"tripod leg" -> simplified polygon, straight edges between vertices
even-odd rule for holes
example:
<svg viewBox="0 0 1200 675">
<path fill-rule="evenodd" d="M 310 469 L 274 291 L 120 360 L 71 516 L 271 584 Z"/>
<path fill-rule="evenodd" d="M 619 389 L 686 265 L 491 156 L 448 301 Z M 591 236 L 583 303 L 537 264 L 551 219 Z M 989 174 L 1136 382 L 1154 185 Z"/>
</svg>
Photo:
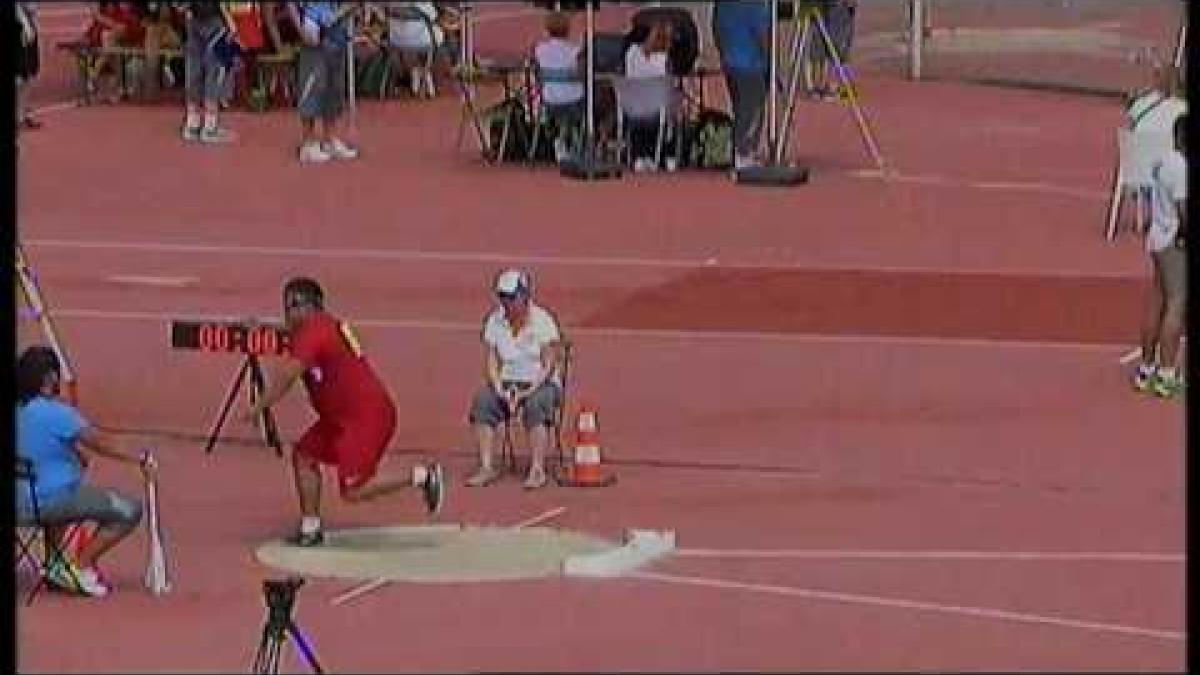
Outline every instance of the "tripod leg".
<svg viewBox="0 0 1200 675">
<path fill-rule="evenodd" d="M 278 429 L 272 411 L 268 408 L 263 411 L 261 422 L 265 442 L 275 449 L 277 456 L 283 456 L 282 445 L 278 433 Z M 264 394 L 266 387 L 265 379 L 260 362 L 257 357 L 253 355 L 249 357 L 250 363 L 250 378 L 251 382 L 250 393 L 252 403 Z"/>
<path fill-rule="evenodd" d="M 774 155 L 773 159 L 776 164 L 782 164 L 784 152 L 788 142 L 788 138 L 795 109 L 800 77 L 805 65 L 805 59 L 804 54 L 810 38 L 811 23 L 810 18 L 806 17 L 801 31 L 795 33 L 792 52 L 792 76 L 788 86 L 785 111 L 780 124 L 778 145 L 774 150 Z"/>
<path fill-rule="evenodd" d="M 217 419 L 210 432 L 205 449 L 205 453 L 211 453 L 217 441 L 218 437 L 250 368 L 250 363 L 247 359 L 241 366 L 237 375 L 232 383 Z"/>
<path fill-rule="evenodd" d="M 885 163 L 871 129 L 859 102 L 857 92 L 850 78 L 846 67 L 824 24 L 823 20 L 819 17 L 814 17 L 818 30 L 835 65 L 835 72 L 845 91 L 853 113 L 868 151 L 877 167 L 881 171 L 885 168 Z"/>
<path fill-rule="evenodd" d="M 298 627 L 294 622 L 290 622 L 287 626 L 287 630 L 300 653 L 314 673 L 318 675 L 323 675 L 324 672 L 317 659 L 315 652 L 310 644 Z"/>
</svg>

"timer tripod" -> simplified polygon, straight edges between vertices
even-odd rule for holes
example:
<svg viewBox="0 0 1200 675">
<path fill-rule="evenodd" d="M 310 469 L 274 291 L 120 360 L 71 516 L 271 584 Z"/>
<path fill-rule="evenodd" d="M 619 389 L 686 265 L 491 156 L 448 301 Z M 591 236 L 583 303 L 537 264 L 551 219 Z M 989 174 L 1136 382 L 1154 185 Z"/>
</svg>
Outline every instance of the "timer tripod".
<svg viewBox="0 0 1200 675">
<path fill-rule="evenodd" d="M 258 355 L 248 352 L 232 382 L 217 419 L 209 435 L 205 449 L 206 454 L 212 452 L 235 401 L 244 384 L 247 384 L 247 393 L 251 406 L 263 395 L 265 388 L 265 378 Z M 261 426 L 265 442 L 274 448 L 277 455 L 282 457 L 283 453 L 276 423 L 271 408 L 265 408 L 261 414 Z"/>
</svg>

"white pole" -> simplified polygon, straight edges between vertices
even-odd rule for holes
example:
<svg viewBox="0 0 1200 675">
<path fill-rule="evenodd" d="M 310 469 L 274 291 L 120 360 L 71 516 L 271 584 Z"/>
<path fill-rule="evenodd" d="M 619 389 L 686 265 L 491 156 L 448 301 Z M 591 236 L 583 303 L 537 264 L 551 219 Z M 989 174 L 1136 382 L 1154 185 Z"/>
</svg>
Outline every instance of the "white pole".
<svg viewBox="0 0 1200 675">
<path fill-rule="evenodd" d="M 347 87 L 350 118 L 349 128 L 352 136 L 357 136 L 356 101 L 356 77 L 354 65 L 355 57 L 355 45 L 356 35 L 354 14 L 352 11 L 348 17 L 348 25 L 349 37 L 347 49 Z"/>
<path fill-rule="evenodd" d="M 1186 50 L 1187 24 L 1188 20 L 1186 14 L 1182 19 L 1177 36 L 1174 58 L 1174 66 L 1176 70 L 1183 69 Z"/>
<path fill-rule="evenodd" d="M 924 0 L 909 0 L 910 18 L 910 39 L 909 43 L 910 51 L 910 80 L 920 80 L 922 76 L 922 60 L 924 48 L 924 19 L 925 13 Z"/>
<path fill-rule="evenodd" d="M 769 90 L 770 96 L 768 102 L 768 151 L 772 157 L 777 156 L 779 148 L 777 142 L 779 135 L 777 127 L 777 110 L 778 88 L 776 80 L 777 76 L 777 64 L 778 18 L 779 4 L 778 0 L 771 0 L 770 7 L 771 16 L 770 27 L 770 39 Z"/>
</svg>

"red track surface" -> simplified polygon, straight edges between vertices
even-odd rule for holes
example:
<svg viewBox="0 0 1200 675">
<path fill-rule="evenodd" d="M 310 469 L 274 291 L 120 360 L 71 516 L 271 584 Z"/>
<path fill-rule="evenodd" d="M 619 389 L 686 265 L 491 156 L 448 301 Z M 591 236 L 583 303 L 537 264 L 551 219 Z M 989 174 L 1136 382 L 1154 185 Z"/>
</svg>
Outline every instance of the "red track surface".
<svg viewBox="0 0 1200 675">
<path fill-rule="evenodd" d="M 514 481 L 485 491 L 453 490 L 442 521 L 511 524 L 560 504 L 568 509 L 556 524 L 616 538 L 624 527 L 674 528 L 683 549 L 1181 553 L 1184 548 L 1182 407 L 1131 395 L 1117 360 L 1133 344 L 1144 261 L 1132 237 L 1108 246 L 1100 236 L 1116 109 L 1112 103 L 1064 96 L 867 78 L 862 85 L 885 152 L 903 178 L 887 183 L 852 173 L 866 166 L 851 119 L 840 107 L 803 106 L 795 134 L 802 156 L 815 167 L 812 185 L 788 191 L 743 190 L 714 175 L 631 177 L 615 183 L 569 184 L 550 171 L 482 168 L 469 152 L 453 152 L 456 101 L 364 103 L 358 120 L 365 156 L 355 164 L 298 168 L 291 157 L 296 125 L 288 113 L 228 115 L 242 142 L 223 150 L 180 146 L 177 110 L 159 107 L 96 107 L 48 115 L 46 130 L 21 138 L 21 234 L 77 364 L 88 415 L 160 449 L 163 508 L 177 589 L 157 600 L 139 589 L 144 561 L 141 534 L 104 562 L 119 591 L 105 602 L 45 595 L 19 616 L 21 670 L 238 670 L 247 667 L 264 617 L 254 547 L 294 526 L 293 497 L 284 464 L 258 445 L 227 443 L 206 459 L 198 446 L 237 360 L 167 351 L 166 324 L 172 315 L 271 315 L 282 279 L 302 271 L 324 280 L 336 310 L 355 320 L 403 411 L 391 465 L 437 456 L 459 478 L 472 468 L 464 407 L 478 377 L 477 322 L 487 307 L 486 281 L 501 264 L 527 263 L 578 346 L 574 386 L 599 407 L 604 445 L 621 481 L 609 490 L 521 492 Z M 1183 561 L 728 558 L 677 557 L 652 572 L 742 585 L 704 588 L 657 578 L 488 584 L 394 585 L 338 608 L 327 604 L 345 583 L 314 579 L 300 593 L 298 616 L 331 671 L 872 670 L 1179 670 L 1184 663 Z M 333 499 L 326 517 L 331 527 L 424 521 L 415 495 L 392 503 L 351 509 Z M 279 410 L 286 435 L 296 437 L 309 415 L 296 395 Z M 100 464 L 95 480 L 137 491 L 133 476 Z M 130 284 L 128 275 L 174 277 L 179 287 Z"/>
</svg>

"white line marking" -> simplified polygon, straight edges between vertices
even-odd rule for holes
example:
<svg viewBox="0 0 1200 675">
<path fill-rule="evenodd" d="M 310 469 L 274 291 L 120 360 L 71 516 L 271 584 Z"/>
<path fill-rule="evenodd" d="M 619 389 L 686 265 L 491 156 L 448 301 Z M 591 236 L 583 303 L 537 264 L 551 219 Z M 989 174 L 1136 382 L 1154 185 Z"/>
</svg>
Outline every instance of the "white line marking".
<svg viewBox="0 0 1200 675">
<path fill-rule="evenodd" d="M 515 530 L 533 526 L 557 517 L 567 510 L 565 506 L 560 506 L 546 511 L 536 516 L 532 517 L 512 526 Z"/>
<path fill-rule="evenodd" d="M 1078 351 L 1110 353 L 1122 346 L 1117 344 L 963 338 L 841 334 L 793 333 L 760 331 L 620 328 L 607 327 L 601 328 L 573 327 L 571 333 L 584 336 L 677 340 L 751 340 L 790 343 L 799 343 L 926 346 L 954 346 L 987 348 L 1012 347 L 1045 350 Z M 220 320 L 243 321 L 252 316 L 264 317 L 264 313 L 246 312 L 237 315 L 195 312 L 177 312 L 169 313 L 73 308 L 62 308 L 53 310 L 54 317 L 64 319 L 168 322 L 184 317 L 199 320 Z M 356 326 L 382 329 L 427 330 L 477 333 L 480 329 L 479 322 L 459 322 L 455 321 L 357 318 L 350 316 Z"/>
<path fill-rule="evenodd" d="M 109 282 L 123 284 L 181 288 L 198 283 L 198 278 L 190 276 L 164 276 L 142 275 L 110 275 L 104 279 Z"/>
<path fill-rule="evenodd" d="M 1186 561 L 1186 555 L 1177 553 L 1126 552 L 1036 552 L 932 550 L 928 551 L 840 550 L 821 550 L 787 549 L 779 550 L 684 548 L 675 550 L 675 555 L 686 557 L 703 558 L 781 559 L 878 560 L 916 560 L 1043 561 L 1181 563 Z"/>
<path fill-rule="evenodd" d="M 378 578 L 353 587 L 332 599 L 331 604 L 335 605 L 339 605 L 371 592 L 390 583 L 390 579 Z"/>
<path fill-rule="evenodd" d="M 906 609 L 1034 624 L 1049 625 L 1095 632 L 1106 632 L 1175 641 L 1182 641 L 1187 638 L 1184 632 L 1088 621 L 995 609 L 953 605 L 912 600 L 765 584 L 746 583 L 719 579 L 648 572 L 633 572 L 630 577 L 676 584 L 762 593 L 781 596 L 807 598 L 837 602 Z"/>
<path fill-rule="evenodd" d="M 924 273 L 960 276 L 1029 275 L 1051 278 L 1074 278 L 1082 273 L 1068 269 L 1014 268 L 992 269 L 969 268 L 957 269 L 917 266 L 898 266 L 837 263 L 827 264 L 820 261 L 740 262 L 720 262 L 718 266 L 708 262 L 717 258 L 711 253 L 693 258 L 665 258 L 610 256 L 566 256 L 523 253 L 471 252 L 434 252 L 403 249 L 361 248 L 315 248 L 230 244 L 211 244 L 143 241 L 131 242 L 43 238 L 23 240 L 26 248 L 45 248 L 136 252 L 242 256 L 275 256 L 295 258 L 419 261 L 445 263 L 532 264 L 589 267 L 629 267 L 679 269 L 698 269 L 717 266 L 721 269 L 841 271 L 854 272 L 901 273 Z M 1128 275 L 1101 272 L 1085 274 L 1090 277 L 1124 278 Z"/>
<path fill-rule="evenodd" d="M 881 179 L 885 182 L 890 181 L 951 187 L 962 187 L 985 190 L 1003 190 L 1037 192 L 1077 198 L 1092 201 L 1108 199 L 1106 192 L 1064 186 L 1042 182 L 992 181 L 976 181 L 959 179 L 947 176 L 927 174 L 907 174 L 892 170 L 881 172 L 877 169 L 861 169 L 845 172 L 850 176 L 856 178 Z"/>
<path fill-rule="evenodd" d="M 1120 357 L 1119 361 L 1122 365 L 1126 365 L 1140 358 L 1142 351 L 1140 347 L 1135 347 Z"/>
<path fill-rule="evenodd" d="M 33 114 L 38 115 L 43 115 L 62 111 L 79 107 L 79 102 L 75 100 L 64 101 L 46 104 L 40 106 L 32 109 Z"/>
</svg>

